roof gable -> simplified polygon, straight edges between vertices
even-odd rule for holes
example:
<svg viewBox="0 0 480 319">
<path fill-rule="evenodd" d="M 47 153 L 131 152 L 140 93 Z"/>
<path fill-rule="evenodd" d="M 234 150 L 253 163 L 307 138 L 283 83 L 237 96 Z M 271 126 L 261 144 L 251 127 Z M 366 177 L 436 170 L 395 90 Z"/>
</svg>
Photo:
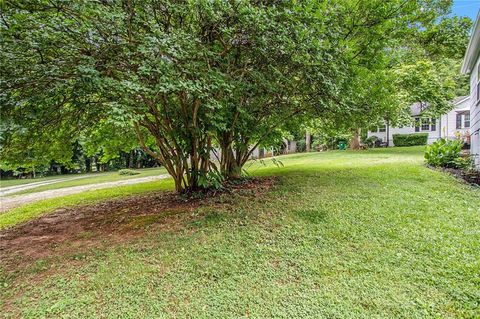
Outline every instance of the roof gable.
<svg viewBox="0 0 480 319">
<path fill-rule="evenodd" d="M 480 10 L 479 10 L 472 32 L 466 52 L 464 58 L 461 69 L 461 74 L 467 74 L 471 72 L 479 56 L 480 50 Z"/>
</svg>

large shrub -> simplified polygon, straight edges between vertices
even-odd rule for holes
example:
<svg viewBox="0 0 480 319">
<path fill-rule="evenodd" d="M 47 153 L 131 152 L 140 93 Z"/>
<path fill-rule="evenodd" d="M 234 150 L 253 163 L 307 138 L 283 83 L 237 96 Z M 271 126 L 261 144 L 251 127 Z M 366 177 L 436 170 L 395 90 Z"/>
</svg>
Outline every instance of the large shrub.
<svg viewBox="0 0 480 319">
<path fill-rule="evenodd" d="M 362 141 L 369 147 L 375 147 L 376 145 L 381 143 L 381 140 L 376 136 L 371 136 L 367 138 Z"/>
<path fill-rule="evenodd" d="M 311 147 L 312 150 L 317 151 L 321 150 L 322 146 L 322 143 L 320 139 L 316 138 L 314 139 L 313 139 Z"/>
<path fill-rule="evenodd" d="M 451 140 L 439 139 L 439 140 L 428 146 L 424 156 L 427 163 L 428 164 L 435 167 L 450 167 L 457 168 L 461 166 L 460 162 L 460 153 L 462 149 L 463 143 L 461 140 Z"/>
<path fill-rule="evenodd" d="M 301 139 L 301 140 L 296 141 L 296 144 L 297 152 L 305 152 L 306 148 L 306 143 L 305 139 Z"/>
<path fill-rule="evenodd" d="M 395 146 L 407 146 L 426 145 L 427 143 L 428 137 L 428 133 L 415 133 L 413 134 L 393 134 L 393 142 Z"/>
</svg>

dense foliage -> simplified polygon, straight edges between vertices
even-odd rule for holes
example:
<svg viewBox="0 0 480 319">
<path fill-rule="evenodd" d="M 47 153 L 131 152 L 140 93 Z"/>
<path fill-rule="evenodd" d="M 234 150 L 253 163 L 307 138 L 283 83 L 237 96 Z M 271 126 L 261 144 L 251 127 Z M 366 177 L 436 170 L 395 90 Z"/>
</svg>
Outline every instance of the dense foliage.
<svg viewBox="0 0 480 319">
<path fill-rule="evenodd" d="M 403 146 L 409 146 L 426 145 L 427 143 L 428 137 L 428 133 L 414 133 L 412 134 L 393 134 L 393 141 L 394 145 L 398 147 Z"/>
<path fill-rule="evenodd" d="M 425 152 L 424 156 L 427 164 L 436 167 L 445 167 L 458 168 L 460 162 L 460 153 L 462 149 L 463 143 L 461 140 L 452 140 L 440 139 L 428 146 Z"/>
<path fill-rule="evenodd" d="M 445 15 L 449 12 L 450 1 L 432 2 L 427 5 L 419 3 L 421 12 L 412 11 L 414 15 L 406 15 L 403 19 L 414 19 L 413 25 L 405 27 L 398 21 L 405 21 L 398 16 L 392 21 L 376 26 L 385 33 L 373 35 L 375 44 L 382 43 L 386 50 L 362 50 L 355 55 L 354 63 L 350 68 L 349 81 L 344 89 L 348 94 L 348 100 L 343 108 L 330 114 L 335 118 L 332 122 L 321 118 L 327 131 L 332 131 L 332 125 L 341 135 L 348 131 L 352 139 L 350 143 L 353 148 L 359 148 L 361 135 L 371 126 L 387 124 L 391 126 L 402 125 L 413 125 L 410 107 L 413 103 L 421 104 L 423 116 L 436 117 L 453 108 L 452 101 L 454 97 L 468 94 L 467 76 L 460 75 L 458 71 L 467 45 L 472 21 L 468 18 Z"/>
<path fill-rule="evenodd" d="M 424 56 L 457 55 L 459 50 L 451 50 L 451 43 L 432 28 L 451 29 L 460 23 L 436 23 L 448 12 L 450 1 L 441 0 L 415 1 L 392 0 L 356 1 L 182 1 L 64 1 L 4 1 L 0 21 L 2 34 L 0 60 L 2 71 L 0 87 L 2 161 L 14 163 L 27 161 L 38 164 L 54 160 L 64 164 L 72 160 L 72 143 L 81 143 L 88 154 L 100 154 L 107 160 L 138 146 L 164 166 L 174 179 L 178 192 L 216 185 L 224 179 L 240 177 L 243 166 L 256 146 L 276 142 L 286 130 L 296 128 L 307 119 L 320 117 L 324 125 L 359 131 L 366 123 L 389 116 L 393 120 L 406 101 L 415 100 L 410 93 L 413 80 L 392 72 L 406 60 L 405 56 Z M 450 97 L 449 84 L 440 86 L 441 94 L 429 94 L 426 102 L 440 106 Z M 422 53 L 406 44 L 406 39 L 417 38 L 427 32 L 432 35 L 422 41 Z M 398 90 L 398 77 L 403 90 Z"/>
</svg>

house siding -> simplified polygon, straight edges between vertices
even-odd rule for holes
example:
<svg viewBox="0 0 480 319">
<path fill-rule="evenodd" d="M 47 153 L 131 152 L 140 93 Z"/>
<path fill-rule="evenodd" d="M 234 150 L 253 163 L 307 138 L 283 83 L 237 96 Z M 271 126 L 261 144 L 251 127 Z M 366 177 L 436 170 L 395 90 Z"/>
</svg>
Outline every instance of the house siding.
<svg viewBox="0 0 480 319">
<path fill-rule="evenodd" d="M 478 169 L 480 169 L 480 108 L 478 86 L 479 81 L 478 76 L 480 72 L 479 66 L 480 60 L 480 10 L 478 11 L 476 19 L 467 48 L 462 65 L 461 70 L 461 74 L 469 74 L 470 78 L 470 110 L 471 132 L 471 146 L 470 151 L 475 160 L 475 163 Z"/>
<path fill-rule="evenodd" d="M 470 105 L 471 137 L 471 154 L 474 158 L 477 166 L 480 168 L 480 103 L 478 103 L 477 98 L 478 95 L 477 88 L 478 79 L 477 78 L 480 65 L 480 60 L 478 56 L 475 65 L 470 74 Z"/>
<path fill-rule="evenodd" d="M 403 134 L 424 133 L 428 133 L 428 138 L 427 143 L 430 144 L 437 140 L 440 136 L 440 131 L 438 127 L 438 118 L 437 121 L 437 126 L 436 130 L 432 131 L 425 131 L 415 132 L 415 126 L 405 126 L 401 128 L 394 127 L 390 127 L 388 131 L 389 131 L 388 138 L 388 146 L 394 146 L 393 139 L 393 134 Z M 368 137 L 373 136 L 380 138 L 383 142 L 387 142 L 387 132 L 370 132 L 370 130 L 367 134 Z"/>
<path fill-rule="evenodd" d="M 468 111 L 470 108 L 470 100 L 467 96 L 466 98 L 458 102 L 453 110 L 436 119 L 436 129 L 434 130 L 422 131 L 416 132 L 414 125 L 406 126 L 401 128 L 395 127 L 390 127 L 388 137 L 388 146 L 394 146 L 393 139 L 393 134 L 403 134 L 426 133 L 428 134 L 427 144 L 430 144 L 436 141 L 440 138 L 453 139 L 457 138 L 458 135 L 465 136 L 470 134 L 470 128 L 463 128 L 457 129 L 456 124 L 457 112 Z M 367 134 L 368 137 L 373 136 L 380 138 L 385 143 L 387 139 L 387 132 L 373 132 L 369 131 Z M 412 121 L 416 116 L 412 116 Z"/>
</svg>

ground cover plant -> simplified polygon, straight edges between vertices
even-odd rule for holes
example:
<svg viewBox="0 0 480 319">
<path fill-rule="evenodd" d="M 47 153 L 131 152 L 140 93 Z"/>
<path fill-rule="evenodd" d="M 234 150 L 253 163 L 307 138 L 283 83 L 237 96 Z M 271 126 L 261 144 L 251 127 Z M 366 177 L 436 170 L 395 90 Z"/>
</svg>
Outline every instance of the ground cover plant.
<svg viewBox="0 0 480 319">
<path fill-rule="evenodd" d="M 53 317 L 87 318 L 100 316 L 110 318 L 154 317 L 159 318 L 188 317 L 230 318 L 234 317 L 321 318 L 474 318 L 479 316 L 480 222 L 480 189 L 469 186 L 446 174 L 428 169 L 423 162 L 423 148 L 411 147 L 356 152 L 338 151 L 281 156 L 282 168 L 272 164 L 250 166 L 250 175 L 258 177 L 276 176 L 268 186 L 240 189 L 194 205 L 187 202 L 166 205 L 163 199 L 169 193 L 145 192 L 113 201 L 78 207 L 80 214 L 76 215 L 74 207 L 30 222 L 54 228 L 47 220 L 62 220 L 62 212 L 71 216 L 59 223 L 60 233 L 68 227 L 70 235 L 59 242 L 35 235 L 27 224 L 17 225 L 17 233 L 23 229 L 35 244 L 14 252 L 16 264 L 2 265 L 1 294 L 3 316 L 32 318 Z M 1 249 L 2 261 L 13 257 L 7 249 Z M 11 229 L 0 232 L 0 236 L 10 236 Z M 93 225 L 81 221 L 91 215 Z M 71 231 L 77 216 L 77 232 Z M 163 188 L 173 190 L 171 183 Z"/>
<path fill-rule="evenodd" d="M 451 140 L 441 139 L 436 141 L 427 147 L 425 151 L 425 162 L 430 166 L 434 168 L 439 168 L 456 176 L 462 179 L 469 183 L 476 185 L 480 185 L 480 171 L 474 166 L 474 158 L 471 156 L 466 154 L 462 154 L 462 149 L 465 143 L 461 140 Z"/>
<path fill-rule="evenodd" d="M 424 157 L 428 165 L 435 167 L 442 167 L 459 168 L 460 155 L 464 142 L 460 140 L 452 140 L 440 139 L 427 146 Z"/>
</svg>

